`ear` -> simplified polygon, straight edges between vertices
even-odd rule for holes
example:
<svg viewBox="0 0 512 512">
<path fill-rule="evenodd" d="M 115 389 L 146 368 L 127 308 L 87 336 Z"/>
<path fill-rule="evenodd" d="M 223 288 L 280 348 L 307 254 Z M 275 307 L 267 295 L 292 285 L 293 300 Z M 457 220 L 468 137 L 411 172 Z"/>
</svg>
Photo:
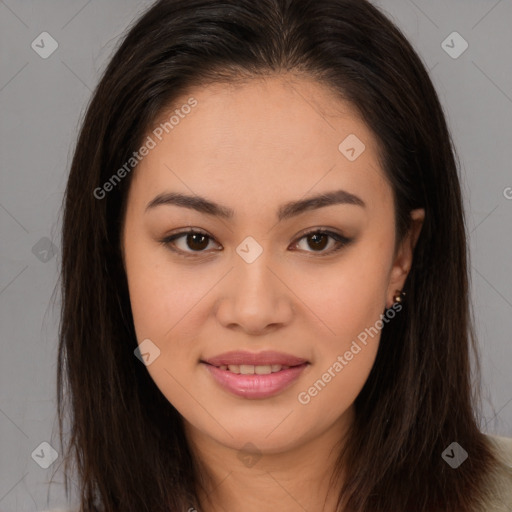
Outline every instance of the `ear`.
<svg viewBox="0 0 512 512">
<path fill-rule="evenodd" d="M 386 308 L 390 308 L 394 302 L 393 297 L 397 290 L 402 290 L 409 272 L 412 266 L 413 256 L 414 250 L 422 228 L 425 216 L 425 209 L 417 209 L 410 212 L 411 224 L 410 228 L 399 247 L 390 274 L 390 279 L 387 292 Z"/>
</svg>

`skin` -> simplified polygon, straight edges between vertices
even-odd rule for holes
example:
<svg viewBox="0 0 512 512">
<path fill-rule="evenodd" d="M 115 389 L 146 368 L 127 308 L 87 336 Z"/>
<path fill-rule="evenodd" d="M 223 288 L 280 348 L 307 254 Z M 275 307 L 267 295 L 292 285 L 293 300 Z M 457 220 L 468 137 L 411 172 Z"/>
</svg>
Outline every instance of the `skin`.
<svg viewBox="0 0 512 512">
<path fill-rule="evenodd" d="M 278 506 L 282 512 L 301 510 L 334 510 L 336 493 L 328 493 L 328 482 L 335 454 L 332 447 L 342 439 L 354 416 L 353 404 L 373 367 L 381 331 L 307 404 L 298 403 L 298 393 L 305 391 L 348 349 L 359 334 L 379 320 L 386 307 L 392 307 L 394 291 L 402 289 L 412 263 L 413 250 L 423 222 L 424 210 L 411 211 L 412 228 L 396 254 L 392 190 L 379 165 L 377 140 L 352 107 L 320 83 L 304 78 L 275 76 L 234 85 L 216 84 L 194 88 L 173 104 L 171 111 L 193 95 L 199 104 L 145 156 L 134 173 L 123 230 L 122 249 L 138 343 L 149 338 L 162 352 L 147 369 L 160 390 L 182 415 L 189 444 L 204 466 L 204 492 L 201 496 L 205 511 L 259 511 Z M 232 350 L 262 351 L 275 350 L 302 357 L 311 362 L 298 380 L 280 394 L 266 399 L 248 399 L 236 396 L 219 387 L 199 361 Z M 362 198 L 367 207 L 339 204 L 308 211 L 277 223 L 276 211 L 283 203 L 342 188 Z M 175 205 L 162 205 L 145 212 L 146 205 L 158 194 L 170 191 L 202 196 L 235 210 L 233 219 L 223 219 Z M 193 256 L 188 258 L 177 254 L 159 240 L 191 226 L 208 234 L 202 254 L 186 236 L 174 241 L 175 248 Z M 319 248 L 303 231 L 324 227 L 355 240 L 335 252 L 338 242 L 328 237 Z M 349 134 L 355 134 L 367 147 L 357 159 L 351 162 L 337 148 Z M 249 265 L 235 250 L 248 235 L 254 238 L 264 251 Z M 239 456 L 241 447 L 251 442 L 259 458 L 254 465 L 245 465 Z"/>
</svg>

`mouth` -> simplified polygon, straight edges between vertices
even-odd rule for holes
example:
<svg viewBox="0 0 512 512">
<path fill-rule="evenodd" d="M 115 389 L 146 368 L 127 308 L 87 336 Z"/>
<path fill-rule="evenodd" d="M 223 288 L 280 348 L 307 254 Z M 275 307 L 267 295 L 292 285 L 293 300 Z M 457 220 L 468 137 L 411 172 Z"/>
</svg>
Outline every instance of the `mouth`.
<svg viewBox="0 0 512 512">
<path fill-rule="evenodd" d="M 248 375 L 254 374 L 261 375 L 266 375 L 309 363 L 306 359 L 289 354 L 271 351 L 266 351 L 258 353 L 254 353 L 243 351 L 233 351 L 200 361 L 225 371 L 229 371 L 233 373 Z"/>
<path fill-rule="evenodd" d="M 310 362 L 302 358 L 283 353 L 269 352 L 252 353 L 248 352 L 230 352 L 208 359 L 200 361 L 222 388 L 236 395 L 246 398 L 266 398 L 277 394 L 283 391 L 299 378 L 305 368 L 310 365 Z"/>
<path fill-rule="evenodd" d="M 246 375 L 268 375 L 272 373 L 276 373 L 291 368 L 303 365 L 283 365 L 279 364 L 263 365 L 258 365 L 230 364 L 228 365 L 210 365 L 224 371 L 228 371 L 232 373 Z M 309 363 L 303 363 L 304 366 Z M 203 361 L 206 364 L 210 364 Z"/>
</svg>

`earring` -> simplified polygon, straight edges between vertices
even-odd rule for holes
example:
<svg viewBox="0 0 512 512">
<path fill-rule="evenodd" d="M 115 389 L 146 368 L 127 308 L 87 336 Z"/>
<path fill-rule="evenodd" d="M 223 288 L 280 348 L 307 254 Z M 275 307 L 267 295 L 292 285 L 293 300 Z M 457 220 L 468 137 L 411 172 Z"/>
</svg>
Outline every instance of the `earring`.
<svg viewBox="0 0 512 512">
<path fill-rule="evenodd" d="M 393 295 L 393 300 L 395 303 L 399 303 L 399 304 L 403 302 L 403 298 L 405 297 L 406 293 L 407 292 L 403 292 L 400 290 L 396 290 L 395 293 L 394 297 Z"/>
</svg>

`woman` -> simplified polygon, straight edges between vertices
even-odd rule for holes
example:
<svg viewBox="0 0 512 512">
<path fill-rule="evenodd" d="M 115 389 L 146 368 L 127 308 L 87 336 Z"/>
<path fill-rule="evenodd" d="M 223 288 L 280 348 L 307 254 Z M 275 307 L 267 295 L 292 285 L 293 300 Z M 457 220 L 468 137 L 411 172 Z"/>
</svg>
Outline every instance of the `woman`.
<svg viewBox="0 0 512 512">
<path fill-rule="evenodd" d="M 479 431 L 470 368 L 470 348 L 476 350 L 469 301 L 464 215 L 454 150 L 438 98 L 422 62 L 398 29 L 369 2 L 358 0 L 186 0 L 157 1 L 131 29 L 105 71 L 88 108 L 73 159 L 64 205 L 62 282 L 63 298 L 58 378 L 60 426 L 69 410 L 71 427 L 65 463 L 76 462 L 81 511 L 262 511 L 464 511 L 505 510 L 512 505 L 512 440 L 487 436 Z"/>
</svg>

